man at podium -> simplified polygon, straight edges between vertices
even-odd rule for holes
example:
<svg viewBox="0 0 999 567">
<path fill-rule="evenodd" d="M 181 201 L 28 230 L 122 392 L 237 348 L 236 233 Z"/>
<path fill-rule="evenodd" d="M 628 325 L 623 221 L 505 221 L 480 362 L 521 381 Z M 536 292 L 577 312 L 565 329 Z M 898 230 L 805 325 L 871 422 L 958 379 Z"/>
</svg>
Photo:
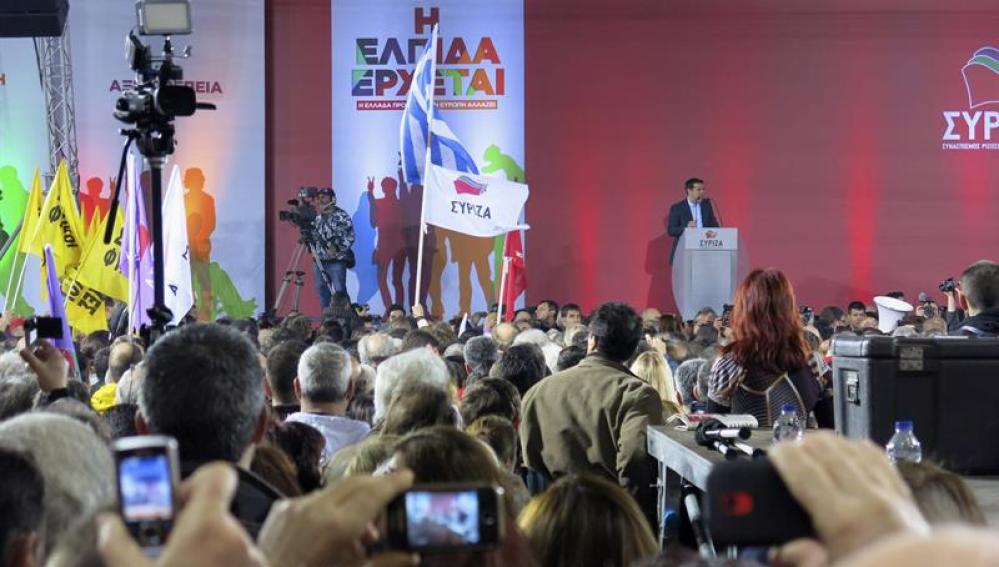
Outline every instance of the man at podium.
<svg viewBox="0 0 999 567">
<path fill-rule="evenodd" d="M 686 198 L 672 205 L 670 209 L 667 226 L 667 233 L 674 238 L 670 258 L 670 264 L 672 265 L 675 254 L 680 238 L 687 227 L 704 228 L 718 227 L 720 226 L 710 199 L 705 198 L 704 180 L 697 178 L 690 178 L 685 183 Z"/>
</svg>

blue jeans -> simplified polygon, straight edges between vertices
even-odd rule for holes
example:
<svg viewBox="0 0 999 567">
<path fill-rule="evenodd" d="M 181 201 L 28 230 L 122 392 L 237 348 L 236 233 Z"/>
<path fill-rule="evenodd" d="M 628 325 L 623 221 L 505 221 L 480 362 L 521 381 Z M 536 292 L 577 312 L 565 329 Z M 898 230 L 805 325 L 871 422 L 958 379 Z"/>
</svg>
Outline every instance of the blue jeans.
<svg viewBox="0 0 999 567">
<path fill-rule="evenodd" d="M 332 262 L 327 262 L 321 261 L 316 264 L 314 271 L 314 282 L 316 290 L 319 296 L 322 308 L 324 311 L 330 306 L 332 295 L 321 275 L 319 266 L 321 265 L 333 286 L 333 292 L 347 292 L 346 285 L 346 276 L 347 268 L 345 263 L 340 261 Z"/>
</svg>

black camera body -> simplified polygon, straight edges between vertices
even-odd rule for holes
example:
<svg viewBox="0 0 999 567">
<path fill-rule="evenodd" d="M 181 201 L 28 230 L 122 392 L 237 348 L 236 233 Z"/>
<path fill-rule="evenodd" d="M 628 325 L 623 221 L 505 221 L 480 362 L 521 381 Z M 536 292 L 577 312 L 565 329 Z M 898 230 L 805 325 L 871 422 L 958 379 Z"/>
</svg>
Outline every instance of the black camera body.
<svg viewBox="0 0 999 567">
<path fill-rule="evenodd" d="M 165 39 L 163 56 L 154 59 L 149 46 L 144 45 L 134 31 L 128 34 L 129 64 L 136 74 L 136 86 L 122 92 L 115 105 L 114 116 L 121 122 L 135 126 L 135 137 L 141 153 L 145 156 L 167 156 L 174 152 L 175 144 L 173 120 L 178 117 L 192 116 L 198 109 L 215 109 L 215 104 L 198 102 L 193 87 L 175 84 L 183 80 L 183 69 L 173 62 L 173 49 L 169 36 Z"/>
<path fill-rule="evenodd" d="M 292 223 L 299 228 L 303 240 L 312 241 L 312 225 L 318 214 L 317 206 L 312 202 L 322 193 L 327 192 L 332 195 L 334 191 L 330 188 L 322 188 L 314 186 L 301 186 L 297 194 L 297 198 L 288 200 L 289 209 L 278 211 L 279 221 Z"/>
<path fill-rule="evenodd" d="M 941 292 L 946 293 L 955 293 L 957 285 L 955 279 L 952 277 L 945 280 L 939 284 L 938 288 Z"/>
<path fill-rule="evenodd" d="M 808 326 L 811 322 L 813 318 L 814 314 L 813 310 L 810 306 L 802 305 L 799 310 L 802 323 L 803 326 Z"/>
</svg>

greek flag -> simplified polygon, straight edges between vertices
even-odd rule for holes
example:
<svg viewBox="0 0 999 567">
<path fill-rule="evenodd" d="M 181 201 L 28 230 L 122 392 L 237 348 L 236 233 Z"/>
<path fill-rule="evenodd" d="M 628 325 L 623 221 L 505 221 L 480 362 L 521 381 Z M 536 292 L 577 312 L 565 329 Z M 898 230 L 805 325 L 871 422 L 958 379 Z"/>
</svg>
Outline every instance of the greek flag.
<svg viewBox="0 0 999 567">
<path fill-rule="evenodd" d="M 433 30 L 431 39 L 416 64 L 401 123 L 400 133 L 402 168 L 407 183 L 411 185 L 423 185 L 423 176 L 426 163 L 427 137 L 432 132 L 430 152 L 431 163 L 449 169 L 457 171 L 478 174 L 478 169 L 472 157 L 458 138 L 443 120 L 432 118 L 434 111 L 434 94 L 436 71 L 435 55 L 438 38 L 438 29 L 436 25 Z"/>
</svg>

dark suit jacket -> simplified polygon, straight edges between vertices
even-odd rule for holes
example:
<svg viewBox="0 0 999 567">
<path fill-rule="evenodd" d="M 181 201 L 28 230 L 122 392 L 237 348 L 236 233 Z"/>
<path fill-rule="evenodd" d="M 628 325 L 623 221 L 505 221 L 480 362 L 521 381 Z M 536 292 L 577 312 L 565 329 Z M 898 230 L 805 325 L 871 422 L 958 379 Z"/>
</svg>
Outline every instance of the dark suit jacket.
<svg viewBox="0 0 999 567">
<path fill-rule="evenodd" d="M 672 265 L 679 240 L 687 226 L 694 219 L 687 201 L 685 198 L 671 206 L 667 224 L 667 233 L 674 238 L 670 256 L 670 264 Z M 707 228 L 720 226 L 710 201 L 708 200 L 702 200 L 700 205 L 702 218 L 703 227 Z"/>
</svg>

